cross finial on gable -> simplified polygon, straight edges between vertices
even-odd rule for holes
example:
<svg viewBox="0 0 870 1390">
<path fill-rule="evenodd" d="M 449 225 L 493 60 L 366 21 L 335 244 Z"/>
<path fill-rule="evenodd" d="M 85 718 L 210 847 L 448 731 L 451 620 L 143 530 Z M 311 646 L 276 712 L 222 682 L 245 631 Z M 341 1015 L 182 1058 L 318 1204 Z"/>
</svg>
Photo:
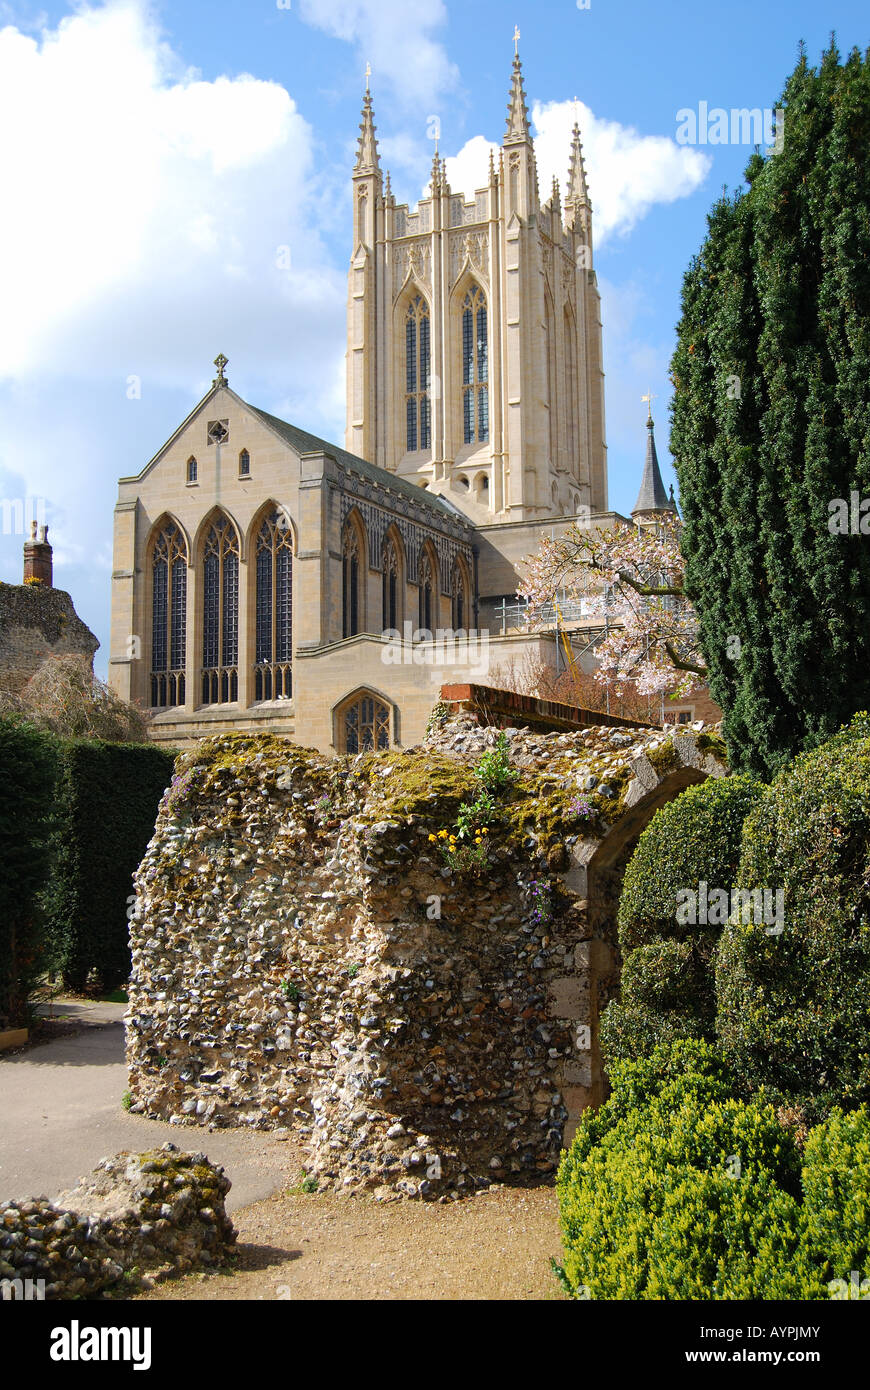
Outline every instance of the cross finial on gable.
<svg viewBox="0 0 870 1390">
<path fill-rule="evenodd" d="M 216 385 L 226 385 L 227 381 L 224 370 L 228 363 L 227 357 L 221 353 L 214 360 L 214 364 L 217 368 L 218 374 L 213 384 Z"/>
</svg>

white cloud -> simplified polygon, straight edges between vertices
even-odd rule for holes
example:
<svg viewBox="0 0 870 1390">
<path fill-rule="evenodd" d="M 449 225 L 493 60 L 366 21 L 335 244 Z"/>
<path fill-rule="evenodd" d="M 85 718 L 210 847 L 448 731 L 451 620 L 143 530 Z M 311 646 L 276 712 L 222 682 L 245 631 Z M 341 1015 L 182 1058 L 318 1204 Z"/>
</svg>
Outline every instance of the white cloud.
<svg viewBox="0 0 870 1390">
<path fill-rule="evenodd" d="M 207 82 L 177 63 L 142 0 L 118 0 L 101 8 L 83 8 L 37 39 L 8 26 L 0 31 L 0 128 L 15 134 L 0 147 L 0 182 L 7 210 L 0 223 L 0 377 L 38 371 L 80 375 L 139 372 L 175 382 L 202 353 L 203 330 L 235 335 L 208 347 L 238 356 L 242 348 L 252 370 L 280 348 L 286 373 L 295 340 L 299 368 L 310 370 L 311 356 L 297 339 L 316 313 L 330 315 L 340 332 L 345 287 L 328 264 L 316 232 L 313 201 L 318 195 L 311 130 L 284 87 L 246 75 Z M 280 246 L 290 247 L 290 270 L 276 264 Z"/>
<path fill-rule="evenodd" d="M 359 55 L 361 74 L 366 62 L 371 62 L 373 91 L 385 80 L 405 104 L 426 113 L 419 116 L 422 130 L 430 110 L 437 111 L 437 101 L 458 84 L 458 69 L 449 60 L 444 46 L 431 35 L 447 22 L 447 10 L 442 0 L 300 0 L 299 13 L 303 21 L 356 46 Z"/>
<path fill-rule="evenodd" d="M 577 103 L 576 118 L 580 127 L 589 192 L 593 207 L 594 242 L 599 246 L 611 235 L 626 235 L 656 204 L 673 202 L 694 192 L 703 182 L 712 163 L 711 156 L 662 136 L 643 136 L 634 129 L 595 115 L 584 103 Z M 559 180 L 563 198 L 566 192 L 575 108 L 573 101 L 534 103 L 531 112 L 541 199 L 548 200 L 554 176 Z M 499 145 L 478 134 L 466 142 L 456 156 L 447 158 L 447 175 L 451 188 L 468 196 L 487 183 L 489 151 L 498 159 Z"/>
<path fill-rule="evenodd" d="M 593 206 L 595 239 L 599 245 L 610 234 L 626 235 L 655 204 L 673 202 L 694 192 L 703 182 L 712 164 L 712 156 L 678 144 L 670 137 L 639 134 L 635 129 L 595 115 L 584 103 L 577 103 L 577 121 L 580 127 L 590 198 Z M 541 195 L 547 199 L 554 176 L 559 178 L 564 197 L 575 113 L 574 102 L 533 103 L 532 113 Z"/>
</svg>

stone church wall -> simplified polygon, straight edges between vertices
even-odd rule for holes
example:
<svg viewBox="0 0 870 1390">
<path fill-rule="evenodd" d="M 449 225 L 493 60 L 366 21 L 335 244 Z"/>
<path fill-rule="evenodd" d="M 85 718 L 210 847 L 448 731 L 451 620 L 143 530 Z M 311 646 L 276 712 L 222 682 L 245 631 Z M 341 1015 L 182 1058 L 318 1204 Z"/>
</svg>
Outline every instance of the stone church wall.
<svg viewBox="0 0 870 1390">
<path fill-rule="evenodd" d="M 551 1174 L 581 1109 L 603 1099 L 605 1083 L 598 1051 L 598 1015 L 619 980 L 614 919 L 621 863 L 654 808 L 689 782 L 724 773 L 718 739 L 688 736 L 667 741 L 660 730 L 592 728 L 552 735 L 506 730 L 517 780 L 502 799 L 483 874 L 473 878 L 447 869 L 440 846 L 461 802 L 475 795 L 474 767 L 497 733 L 464 714 L 435 729 L 424 747 L 331 760 L 272 737 L 222 736 L 182 757 L 138 876 L 127 1040 L 133 1110 L 184 1124 L 292 1127 L 308 1137 L 311 1171 L 335 1190 L 446 1198 L 498 1181 L 535 1182 Z M 587 797 L 589 814 L 577 812 L 577 798 Z"/>
</svg>

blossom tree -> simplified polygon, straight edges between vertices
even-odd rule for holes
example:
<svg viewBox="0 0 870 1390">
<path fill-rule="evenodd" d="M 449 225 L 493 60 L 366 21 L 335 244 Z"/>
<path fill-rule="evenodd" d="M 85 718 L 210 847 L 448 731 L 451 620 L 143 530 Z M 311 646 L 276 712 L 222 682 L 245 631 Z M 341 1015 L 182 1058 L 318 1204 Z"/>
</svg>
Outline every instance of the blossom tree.
<svg viewBox="0 0 870 1390">
<path fill-rule="evenodd" d="M 680 522 L 677 516 L 657 518 L 655 525 L 635 526 L 618 521 L 612 529 L 584 529 L 576 524 L 556 539 L 544 538 L 539 552 L 525 561 L 525 575 L 518 594 L 529 603 L 529 624 L 538 626 L 564 593 L 568 601 L 584 601 L 584 615 L 607 629 L 595 652 L 599 665 L 594 678 L 602 684 L 614 685 L 619 696 L 624 682 L 633 682 L 638 692 L 645 695 L 669 693 L 683 699 L 706 683 L 707 670 L 697 642 L 698 620 L 684 587 L 684 565 L 679 545 Z"/>
</svg>

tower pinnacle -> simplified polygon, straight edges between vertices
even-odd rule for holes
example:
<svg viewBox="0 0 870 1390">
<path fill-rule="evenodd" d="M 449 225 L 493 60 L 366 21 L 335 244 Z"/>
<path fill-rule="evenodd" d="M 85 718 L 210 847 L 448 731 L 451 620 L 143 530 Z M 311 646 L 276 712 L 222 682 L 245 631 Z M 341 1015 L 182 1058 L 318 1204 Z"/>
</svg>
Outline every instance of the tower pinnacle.
<svg viewBox="0 0 870 1390">
<path fill-rule="evenodd" d="M 505 138 L 505 143 L 530 139 L 527 108 L 520 60 L 516 51 L 513 62 L 510 97 L 507 110 L 508 114 Z M 515 46 L 518 38 L 518 29 L 515 33 Z"/>
<path fill-rule="evenodd" d="M 371 96 L 368 85 L 368 70 L 367 73 L 367 85 L 362 110 L 362 120 L 359 127 L 360 133 L 356 163 L 353 170 L 355 174 L 363 173 L 367 174 L 380 172 L 376 135 L 376 127 L 373 121 L 373 110 Z"/>
</svg>

